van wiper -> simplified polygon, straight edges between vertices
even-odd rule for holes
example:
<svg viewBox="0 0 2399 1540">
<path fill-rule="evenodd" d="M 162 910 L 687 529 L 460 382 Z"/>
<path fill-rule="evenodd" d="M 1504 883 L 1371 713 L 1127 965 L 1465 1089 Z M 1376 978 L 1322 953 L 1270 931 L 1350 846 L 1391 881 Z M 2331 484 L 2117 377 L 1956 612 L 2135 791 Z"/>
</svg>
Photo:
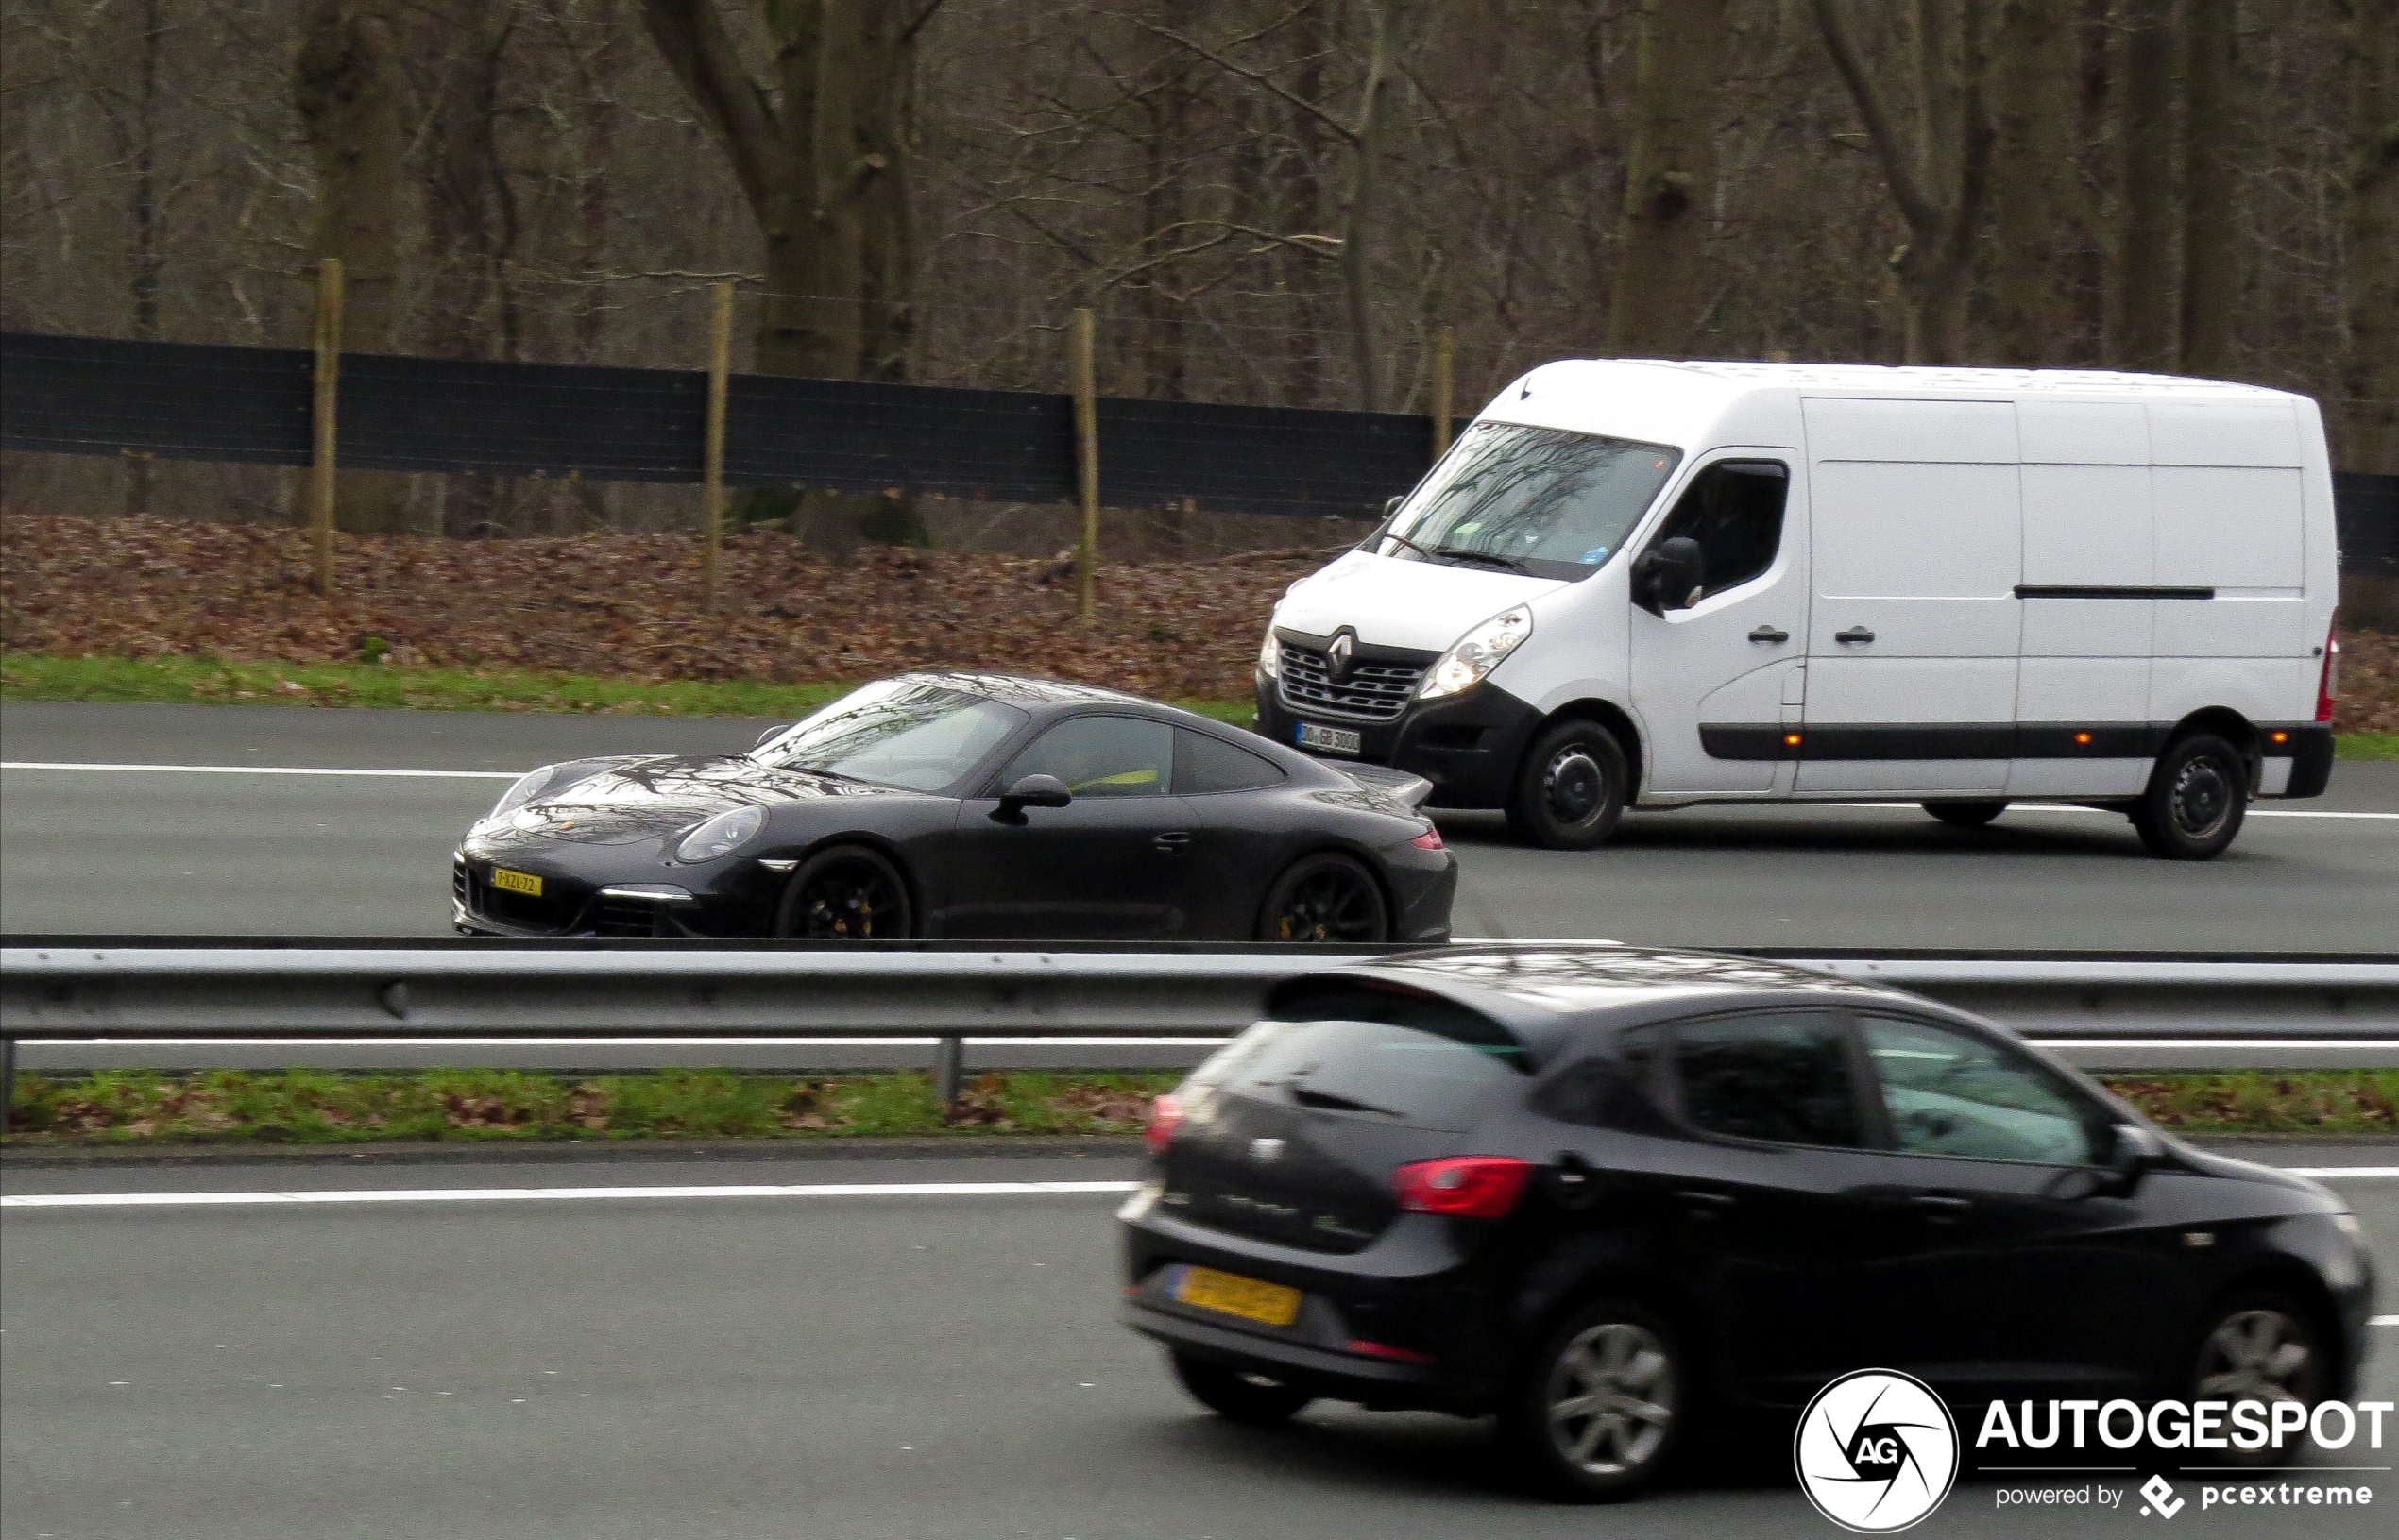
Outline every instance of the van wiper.
<svg viewBox="0 0 2399 1540">
<path fill-rule="evenodd" d="M 1390 540 L 1416 550 L 1429 559 L 1435 559 L 1438 553 L 1404 535 L 1387 531 L 1376 538 L 1383 540 Z"/>
<path fill-rule="evenodd" d="M 1428 554 L 1437 558 L 1447 557 L 1472 562 L 1478 562 L 1519 573 L 1531 574 L 1532 570 L 1529 566 L 1514 558 L 1500 554 L 1460 548 L 1441 547 Z"/>
<path fill-rule="evenodd" d="M 1397 1118 L 1404 1115 L 1395 1110 L 1368 1104 L 1336 1093 L 1315 1090 L 1292 1083 L 1289 1088 L 1293 1100 L 1306 1107 L 1326 1109 L 1371 1113 Z"/>
</svg>

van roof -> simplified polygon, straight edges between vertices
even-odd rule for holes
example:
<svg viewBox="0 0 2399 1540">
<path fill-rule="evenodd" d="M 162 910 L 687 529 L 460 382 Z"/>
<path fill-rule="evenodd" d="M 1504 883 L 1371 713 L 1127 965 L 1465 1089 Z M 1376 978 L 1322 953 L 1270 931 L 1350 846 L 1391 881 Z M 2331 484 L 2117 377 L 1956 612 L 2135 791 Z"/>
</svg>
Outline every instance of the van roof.
<svg viewBox="0 0 2399 1540">
<path fill-rule="evenodd" d="M 2134 372 L 1763 362 L 1569 359 L 1540 365 L 1514 382 L 1517 390 L 1608 388 L 1658 381 L 1657 371 L 1670 371 L 1693 381 L 1720 381 L 1728 397 L 1763 389 L 1915 398 L 2036 395 L 2155 398 L 2161 397 L 2228 397 L 2292 398 L 2291 393 L 2231 381 Z"/>
</svg>

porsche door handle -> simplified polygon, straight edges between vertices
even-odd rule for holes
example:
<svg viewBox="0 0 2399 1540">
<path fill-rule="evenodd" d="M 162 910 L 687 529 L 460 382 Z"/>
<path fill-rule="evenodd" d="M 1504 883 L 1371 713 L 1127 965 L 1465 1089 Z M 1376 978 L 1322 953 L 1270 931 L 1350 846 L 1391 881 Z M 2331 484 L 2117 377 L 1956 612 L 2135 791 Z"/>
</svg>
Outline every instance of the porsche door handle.
<svg viewBox="0 0 2399 1540">
<path fill-rule="evenodd" d="M 1677 1190 L 1676 1196 L 1693 1217 L 1711 1217 L 1727 1211 L 1736 1206 L 1737 1200 L 1732 1194 L 1706 1190 Z"/>
<path fill-rule="evenodd" d="M 1859 644 L 1871 643 L 1876 639 L 1875 633 L 1863 625 L 1853 627 L 1835 633 L 1833 639 L 1838 643 L 1846 644 Z"/>
<path fill-rule="evenodd" d="M 1970 1212 L 1974 1206 L 1969 1199 L 1938 1193 L 1920 1193 L 1908 1198 L 1908 1207 L 1925 1220 L 1938 1224 L 1955 1223 Z"/>
<path fill-rule="evenodd" d="M 1748 633 L 1747 639 L 1753 642 L 1780 645 L 1789 639 L 1789 634 L 1785 630 L 1769 625 L 1761 625 Z"/>
<path fill-rule="evenodd" d="M 1164 854 L 1174 855 L 1182 852 L 1190 843 L 1193 838 L 1189 832 L 1171 831 L 1156 835 L 1152 840 L 1153 848 Z"/>
</svg>

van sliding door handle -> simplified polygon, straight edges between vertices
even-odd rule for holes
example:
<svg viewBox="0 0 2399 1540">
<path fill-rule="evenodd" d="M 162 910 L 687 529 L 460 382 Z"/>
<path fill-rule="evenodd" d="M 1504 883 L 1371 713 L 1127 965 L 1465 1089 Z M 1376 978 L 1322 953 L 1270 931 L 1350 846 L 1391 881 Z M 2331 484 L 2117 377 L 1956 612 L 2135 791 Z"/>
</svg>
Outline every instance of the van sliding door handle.
<svg viewBox="0 0 2399 1540">
<path fill-rule="evenodd" d="M 1788 633 L 1782 629 L 1769 625 L 1761 625 L 1748 634 L 1747 639 L 1753 642 L 1780 644 L 1788 641 Z"/>
<path fill-rule="evenodd" d="M 1848 644 L 1871 643 L 1876 639 L 1874 632 L 1863 626 L 1854 626 L 1847 629 L 1835 633 L 1833 639 L 1838 643 Z"/>
</svg>

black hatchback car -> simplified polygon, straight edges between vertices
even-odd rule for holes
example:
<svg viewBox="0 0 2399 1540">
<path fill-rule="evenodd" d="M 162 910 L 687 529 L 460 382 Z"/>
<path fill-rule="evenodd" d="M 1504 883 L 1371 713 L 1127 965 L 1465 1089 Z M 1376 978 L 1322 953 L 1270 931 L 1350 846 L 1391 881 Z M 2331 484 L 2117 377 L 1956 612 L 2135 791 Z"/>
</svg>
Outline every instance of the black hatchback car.
<svg viewBox="0 0 2399 1540">
<path fill-rule="evenodd" d="M 1128 1324 L 1165 1344 L 1181 1382 L 1207 1406 L 1239 1422 L 1275 1423 L 1319 1396 L 1381 1407 L 1497 1414 L 1505 1450 L 1537 1486 L 1572 1499 L 1625 1496 L 1648 1481 L 1695 1429 L 1801 1405 L 1835 1377 L 1864 1366 L 1904 1369 L 1938 1390 L 1969 1430 L 1987 1401 L 2030 1396 L 2317 1400 L 2349 1394 L 2364 1352 L 2373 1281 L 2354 1214 L 2322 1185 L 2168 1139 L 2091 1080 L 1988 1024 L 1922 999 L 1763 960 L 1643 948 L 1536 952 L 1461 947 L 1379 959 L 1287 981 L 1268 996 L 1267 1016 L 1161 1100 L 1151 1130 L 1154 1175 L 1122 1210 Z"/>
</svg>

